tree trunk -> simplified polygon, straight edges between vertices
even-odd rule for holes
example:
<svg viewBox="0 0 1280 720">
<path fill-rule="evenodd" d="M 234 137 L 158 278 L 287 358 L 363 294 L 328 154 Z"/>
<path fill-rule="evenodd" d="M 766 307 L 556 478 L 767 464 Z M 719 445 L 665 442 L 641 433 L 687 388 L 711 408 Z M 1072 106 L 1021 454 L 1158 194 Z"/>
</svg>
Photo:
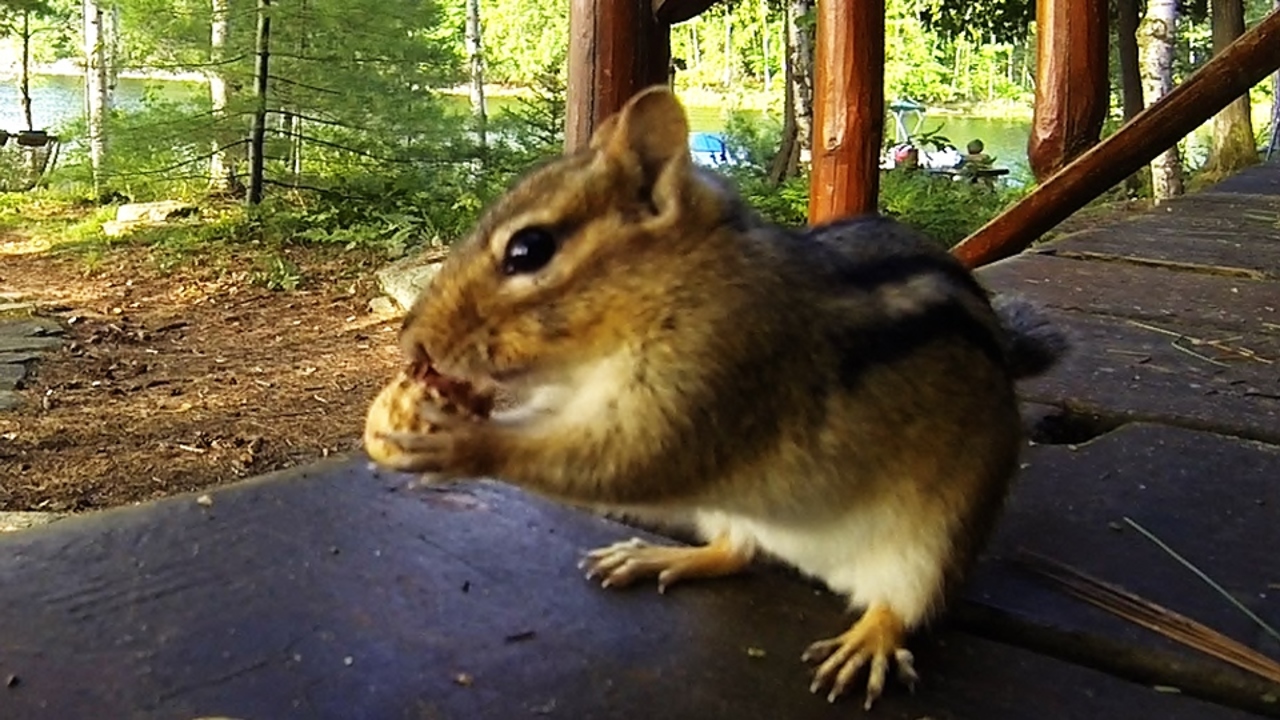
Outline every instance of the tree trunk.
<svg viewBox="0 0 1280 720">
<path fill-rule="evenodd" d="M 815 0 L 792 0 L 789 7 L 792 15 L 788 22 L 794 27 L 795 36 L 794 45 L 788 50 L 793 67 L 792 88 L 794 93 L 795 117 L 800 150 L 807 151 L 812 149 L 813 129 L 814 46 L 816 26 L 813 15 Z"/>
<path fill-rule="evenodd" d="M 114 105 L 115 93 L 118 84 L 121 61 L 120 6 L 117 2 L 111 0 L 110 4 L 103 12 L 103 24 L 102 28 L 107 82 L 107 90 L 106 99 L 108 112 Z"/>
<path fill-rule="evenodd" d="M 109 105 L 108 92 L 108 72 L 106 58 L 106 39 L 104 35 L 104 10 L 97 0 L 83 0 L 83 31 L 86 78 L 86 111 L 88 127 L 89 152 L 95 193 L 100 195 L 102 191 L 103 167 L 106 155 L 105 120 Z"/>
<path fill-rule="evenodd" d="M 34 131 L 32 105 L 30 91 L 30 47 L 31 43 L 30 10 L 24 9 L 22 15 L 21 48 L 21 63 L 19 85 L 21 110 L 25 124 L 25 129 Z"/>
<path fill-rule="evenodd" d="M 775 186 L 784 179 L 798 174 L 803 151 L 811 149 L 813 108 L 813 25 L 811 15 L 814 0 L 791 0 L 787 6 L 785 27 L 786 45 L 784 56 L 784 122 L 782 144 L 770 167 L 769 179 Z"/>
<path fill-rule="evenodd" d="M 247 197 L 247 202 L 252 205 L 258 205 L 263 197 L 265 136 L 266 126 L 270 25 L 270 0 L 258 0 L 258 8 L 256 42 L 255 91 L 255 109 L 253 117 L 250 142 L 250 179 Z"/>
<path fill-rule="evenodd" d="M 1208 172 L 1222 177 L 1259 162 L 1251 119 L 1250 96 L 1246 93 L 1214 117 L 1213 125 L 1213 138 L 1206 167 Z M 1243 0 L 1212 0 L 1212 28 L 1213 50 L 1215 54 L 1222 52 L 1245 31 Z"/>
<path fill-rule="evenodd" d="M 1142 79 L 1139 63 L 1139 52 L 1137 38 L 1138 27 L 1140 18 L 1138 0 L 1116 0 L 1117 18 L 1117 41 L 1121 80 L 1123 118 L 1127 121 L 1131 119 L 1144 109 Z"/>
<path fill-rule="evenodd" d="M 479 0 L 467 0 L 466 11 L 465 42 L 468 58 L 470 81 L 470 99 L 471 109 L 479 142 L 482 147 L 487 144 L 486 130 L 487 122 L 485 104 L 480 5 Z"/>
<path fill-rule="evenodd" d="M 1172 90 L 1172 66 L 1176 36 L 1177 0 L 1148 0 L 1146 14 L 1139 28 L 1140 55 L 1144 90 L 1144 99 L 1148 107 Z M 1176 143 L 1151 163 L 1153 197 L 1157 202 L 1183 194 L 1183 181 L 1179 149 Z"/>
<path fill-rule="evenodd" d="M 761 26 L 762 40 L 762 64 L 764 88 L 766 93 L 771 91 L 772 76 L 769 64 L 770 50 L 770 43 L 768 9 L 768 0 L 760 0 L 759 9 L 759 14 Z"/>
<path fill-rule="evenodd" d="M 216 192 L 227 191 L 231 184 L 231 169 L 228 164 L 228 157 L 224 140 L 225 134 L 221 132 L 228 100 L 228 86 L 226 78 L 225 53 L 228 31 L 229 0 L 212 0 L 210 69 L 208 77 L 212 113 L 215 127 L 210 159 L 210 189 Z"/>
<path fill-rule="evenodd" d="M 786 178 L 794 176 L 798 173 L 800 149 L 796 119 L 794 86 L 793 81 L 793 66 L 789 50 L 784 55 L 784 118 L 779 149 L 771 162 L 768 174 L 769 183 L 776 187 Z M 788 45 L 790 45 L 790 36 L 788 32 Z"/>
<path fill-rule="evenodd" d="M 722 85 L 726 88 L 730 88 L 733 78 L 733 60 L 734 56 L 732 48 L 732 8 L 727 5 L 724 8 L 724 45 L 723 49 L 724 57 L 724 65 L 722 75 Z"/>
<path fill-rule="evenodd" d="M 1273 76 L 1272 108 L 1270 122 L 1270 138 L 1267 146 L 1266 157 L 1269 162 L 1274 157 L 1280 157 L 1280 69 Z M 1274 0 L 1274 10 L 1280 13 L 1280 0 Z"/>
<path fill-rule="evenodd" d="M 1143 110 L 1144 106 L 1137 37 L 1138 26 L 1140 18 L 1138 0 L 1116 0 L 1116 22 L 1117 46 L 1119 59 L 1123 117 L 1126 123 Z M 1136 173 L 1125 180 L 1127 192 L 1132 196 L 1140 192 L 1142 184 L 1142 174 Z"/>
<path fill-rule="evenodd" d="M 693 64 L 691 69 L 696 69 L 700 67 L 701 61 L 701 55 L 698 30 L 699 22 L 699 18 L 694 18 L 689 24 L 692 51 L 693 55 Z"/>
</svg>

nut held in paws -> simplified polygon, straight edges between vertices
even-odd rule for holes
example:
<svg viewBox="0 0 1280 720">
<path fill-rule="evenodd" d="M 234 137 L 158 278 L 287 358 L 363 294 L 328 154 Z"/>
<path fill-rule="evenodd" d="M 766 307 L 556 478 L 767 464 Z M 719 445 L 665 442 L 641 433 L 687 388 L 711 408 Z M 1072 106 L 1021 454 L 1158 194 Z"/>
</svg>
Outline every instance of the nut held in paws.
<svg viewBox="0 0 1280 720">
<path fill-rule="evenodd" d="M 442 412 L 480 419 L 487 418 L 493 407 L 493 393 L 477 391 L 470 383 L 441 375 L 428 364 L 421 363 L 403 369 L 381 390 L 372 403 L 366 417 L 364 443 L 367 454 L 375 462 L 393 467 L 399 452 L 397 445 L 379 436 L 386 433 L 403 433 L 426 434 L 432 432 L 433 427 L 425 418 L 423 408 L 429 405 Z"/>
</svg>

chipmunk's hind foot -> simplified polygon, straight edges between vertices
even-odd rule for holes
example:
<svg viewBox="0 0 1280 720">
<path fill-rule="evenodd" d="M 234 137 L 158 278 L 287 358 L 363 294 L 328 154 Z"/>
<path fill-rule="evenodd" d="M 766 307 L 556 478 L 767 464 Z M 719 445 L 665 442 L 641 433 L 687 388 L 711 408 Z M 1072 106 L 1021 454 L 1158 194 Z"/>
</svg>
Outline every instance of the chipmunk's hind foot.
<svg viewBox="0 0 1280 720">
<path fill-rule="evenodd" d="M 820 662 L 809 691 L 816 693 L 829 685 L 828 701 L 833 702 L 848 689 L 854 678 L 863 667 L 868 665 L 867 692 L 864 708 L 869 709 L 882 693 L 890 663 L 895 664 L 900 681 L 913 690 L 919 678 L 914 668 L 914 656 L 903 645 L 905 630 L 903 623 L 895 613 L 884 605 L 872 605 L 849 630 L 834 638 L 818 641 L 809 646 L 802 656 L 804 662 Z"/>
</svg>

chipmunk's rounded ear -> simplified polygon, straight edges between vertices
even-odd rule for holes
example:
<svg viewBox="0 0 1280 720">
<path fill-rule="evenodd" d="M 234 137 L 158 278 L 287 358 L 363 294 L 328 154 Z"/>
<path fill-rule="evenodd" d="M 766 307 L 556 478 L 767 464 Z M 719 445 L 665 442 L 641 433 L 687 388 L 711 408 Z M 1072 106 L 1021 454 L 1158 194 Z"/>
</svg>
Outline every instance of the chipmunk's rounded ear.
<svg viewBox="0 0 1280 720">
<path fill-rule="evenodd" d="M 684 108 L 671 90 L 665 86 L 655 86 L 639 92 L 616 114 L 603 122 L 593 137 L 591 146 L 599 149 L 607 155 L 625 161 L 638 161 L 647 185 L 654 184 L 663 170 L 676 160 L 690 160 L 688 145 L 689 126 Z"/>
</svg>

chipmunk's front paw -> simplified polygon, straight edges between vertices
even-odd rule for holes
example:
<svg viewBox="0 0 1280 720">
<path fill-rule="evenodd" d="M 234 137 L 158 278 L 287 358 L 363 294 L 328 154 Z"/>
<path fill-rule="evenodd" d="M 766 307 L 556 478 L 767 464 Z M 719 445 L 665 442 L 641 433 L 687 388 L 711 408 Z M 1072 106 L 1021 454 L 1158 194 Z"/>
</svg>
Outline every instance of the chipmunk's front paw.
<svg viewBox="0 0 1280 720">
<path fill-rule="evenodd" d="M 376 431 L 373 436 L 387 447 L 379 456 L 380 464 L 400 471 L 430 474 L 433 481 L 455 479 L 482 474 L 477 459 L 483 421 L 458 416 L 430 406 L 423 406 L 419 411 L 430 429 L 425 432 L 411 432 L 395 430 Z"/>
<path fill-rule="evenodd" d="M 738 572 L 750 562 L 751 551 L 732 547 L 726 538 L 718 538 L 708 545 L 696 547 L 675 547 L 650 545 L 636 537 L 588 553 L 578 566 L 587 569 L 587 579 L 600 578 L 602 587 L 623 587 L 638 579 L 657 576 L 659 592 L 665 592 L 666 588 L 680 579 L 721 576 Z"/>
<path fill-rule="evenodd" d="M 912 653 L 903 647 L 905 631 L 902 621 L 892 610 L 882 605 L 872 605 L 850 629 L 837 637 L 812 643 L 802 656 L 802 662 L 821 661 L 810 688 L 815 693 L 829 685 L 828 701 L 833 702 L 844 693 L 860 669 L 869 663 L 865 707 L 868 710 L 883 691 L 890 662 L 896 663 L 898 678 L 912 690 L 919 678 L 913 666 L 914 659 Z"/>
<path fill-rule="evenodd" d="M 395 450 L 384 457 L 381 464 L 395 470 L 406 472 L 429 473 L 443 478 L 450 475 L 449 471 L 456 463 L 456 438 L 444 433 L 421 434 L 417 433 L 391 431 L 377 434 L 378 439 L 393 446 Z"/>
</svg>

